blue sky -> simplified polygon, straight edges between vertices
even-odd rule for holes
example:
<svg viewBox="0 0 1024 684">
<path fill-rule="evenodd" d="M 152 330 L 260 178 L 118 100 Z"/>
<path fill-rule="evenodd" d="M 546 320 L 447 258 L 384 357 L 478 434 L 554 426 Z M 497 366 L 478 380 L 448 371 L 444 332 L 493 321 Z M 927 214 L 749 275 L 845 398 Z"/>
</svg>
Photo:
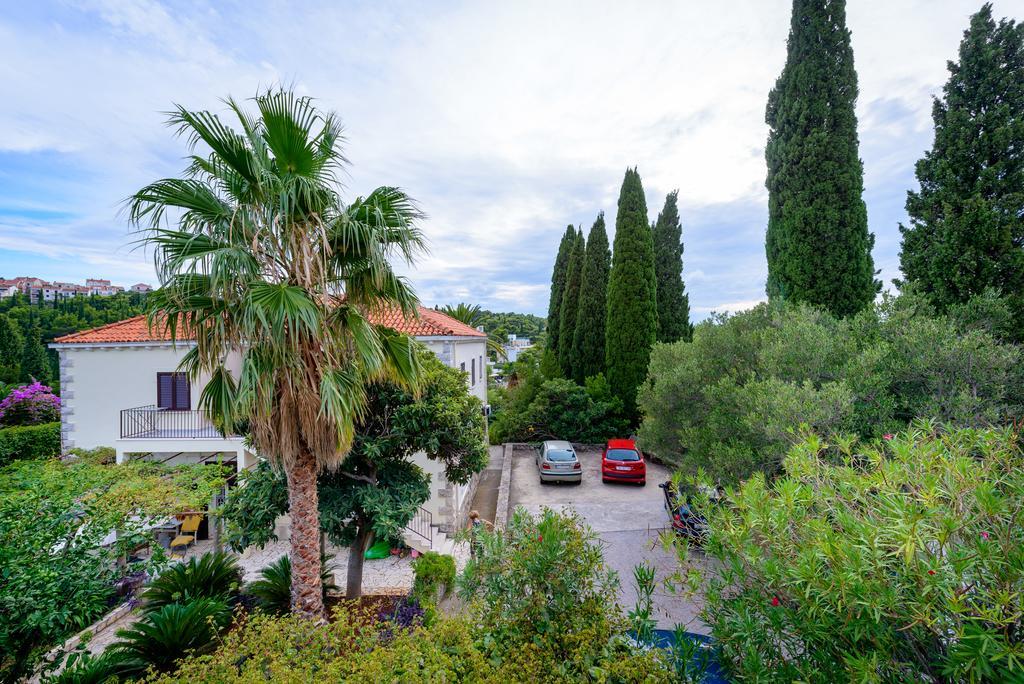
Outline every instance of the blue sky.
<svg viewBox="0 0 1024 684">
<path fill-rule="evenodd" d="M 221 97 L 247 98 L 264 86 L 285 82 L 340 113 L 346 125 L 351 166 L 344 181 L 350 198 L 383 184 L 400 185 L 416 198 L 430 217 L 424 225 L 432 253 L 408 273 L 427 305 L 469 300 L 492 309 L 545 313 L 553 255 L 567 223 L 589 227 L 601 209 L 613 226 L 618 189 L 626 166 L 639 166 L 652 219 L 670 190 L 679 188 L 685 247 L 684 274 L 694 317 L 747 307 L 762 299 L 766 269 L 763 247 L 767 197 L 764 189 L 765 99 L 784 62 L 790 9 L 787 0 L 704 2 L 348 2 L 160 2 L 152 0 L 7 3 L 0 19 L 0 69 L 7 94 L 0 103 L 0 276 L 32 275 L 64 281 L 106 276 L 118 283 L 155 282 L 150 254 L 134 249 L 119 203 L 144 183 L 181 172 L 186 147 L 165 127 L 163 113 L 173 104 L 222 111 Z M 858 115 L 870 229 L 876 234 L 875 261 L 887 283 L 898 274 L 899 232 L 906 190 L 914 186 L 913 164 L 931 144 L 931 96 L 939 93 L 976 0 L 854 0 L 847 9 L 860 83 Z M 1021 1 L 995 0 L 995 14 L 1024 16 Z"/>
</svg>

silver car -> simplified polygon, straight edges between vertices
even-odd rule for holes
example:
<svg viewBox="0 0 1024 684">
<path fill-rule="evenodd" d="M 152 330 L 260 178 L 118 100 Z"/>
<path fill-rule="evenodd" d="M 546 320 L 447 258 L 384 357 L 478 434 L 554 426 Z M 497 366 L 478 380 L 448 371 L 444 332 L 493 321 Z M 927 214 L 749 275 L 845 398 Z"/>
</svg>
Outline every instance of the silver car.
<svg viewBox="0 0 1024 684">
<path fill-rule="evenodd" d="M 547 441 L 542 444 L 536 458 L 536 463 L 541 484 L 552 482 L 572 482 L 578 484 L 582 481 L 582 469 L 581 464 L 571 444 L 566 441 Z"/>
</svg>

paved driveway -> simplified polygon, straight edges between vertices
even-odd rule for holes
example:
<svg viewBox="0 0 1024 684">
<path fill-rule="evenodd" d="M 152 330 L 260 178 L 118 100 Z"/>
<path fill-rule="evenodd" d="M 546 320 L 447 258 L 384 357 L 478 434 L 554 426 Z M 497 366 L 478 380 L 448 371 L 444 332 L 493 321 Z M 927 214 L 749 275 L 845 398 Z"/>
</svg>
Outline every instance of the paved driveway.
<svg viewBox="0 0 1024 684">
<path fill-rule="evenodd" d="M 600 451 L 578 450 L 583 469 L 582 484 L 540 484 L 534 460 L 534 452 L 528 448 L 516 447 L 511 475 L 510 510 L 520 505 L 532 513 L 538 513 L 543 506 L 574 509 L 601 538 L 607 563 L 620 575 L 620 603 L 627 611 L 634 606 L 636 596 L 632 574 L 634 565 L 646 560 L 656 568 L 659 582 L 655 597 L 656 616 L 659 628 L 672 629 L 677 623 L 685 625 L 689 632 L 707 633 L 708 629 L 697 615 L 701 607 L 695 600 L 674 595 L 665 590 L 660 581 L 678 569 L 675 558 L 660 547 L 659 535 L 669 524 L 663 505 L 663 492 L 657 485 L 670 477 L 668 469 L 648 462 L 647 486 L 643 487 L 623 483 L 603 484 L 600 475 Z"/>
</svg>

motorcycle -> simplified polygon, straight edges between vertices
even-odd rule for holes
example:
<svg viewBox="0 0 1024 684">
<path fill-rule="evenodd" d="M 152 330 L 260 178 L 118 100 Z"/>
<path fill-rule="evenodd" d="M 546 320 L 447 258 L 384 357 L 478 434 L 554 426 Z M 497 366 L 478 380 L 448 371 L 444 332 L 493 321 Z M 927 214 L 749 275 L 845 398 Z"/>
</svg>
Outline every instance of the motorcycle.
<svg viewBox="0 0 1024 684">
<path fill-rule="evenodd" d="M 671 520 L 673 530 L 679 535 L 698 545 L 704 544 L 709 532 L 707 521 L 705 517 L 692 509 L 688 502 L 673 488 L 669 480 L 658 485 L 663 490 L 665 498 L 665 508 Z"/>
</svg>

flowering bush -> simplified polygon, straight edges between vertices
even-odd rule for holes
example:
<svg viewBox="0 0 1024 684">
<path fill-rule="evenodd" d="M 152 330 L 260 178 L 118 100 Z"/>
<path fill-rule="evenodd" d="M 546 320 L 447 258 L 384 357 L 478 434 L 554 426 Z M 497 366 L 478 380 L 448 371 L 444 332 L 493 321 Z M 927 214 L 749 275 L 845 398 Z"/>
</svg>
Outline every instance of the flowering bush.
<svg viewBox="0 0 1024 684">
<path fill-rule="evenodd" d="M 831 446 L 815 436 L 806 436 L 784 459 L 785 476 L 771 483 L 757 474 L 731 493 L 728 506 L 709 506 L 712 534 L 705 548 L 719 569 L 710 579 L 705 615 L 737 680 L 769 682 L 906 681 L 1024 682 L 1024 621 L 1021 598 L 1024 593 L 1024 455 L 1019 434 L 1010 429 L 952 429 L 919 422 L 909 430 L 868 444 L 837 438 Z"/>
<path fill-rule="evenodd" d="M 13 389 L 0 403 L 0 426 L 10 426 L 33 425 L 58 421 L 60 417 L 60 399 L 52 393 L 51 388 L 38 382 Z"/>
</svg>

